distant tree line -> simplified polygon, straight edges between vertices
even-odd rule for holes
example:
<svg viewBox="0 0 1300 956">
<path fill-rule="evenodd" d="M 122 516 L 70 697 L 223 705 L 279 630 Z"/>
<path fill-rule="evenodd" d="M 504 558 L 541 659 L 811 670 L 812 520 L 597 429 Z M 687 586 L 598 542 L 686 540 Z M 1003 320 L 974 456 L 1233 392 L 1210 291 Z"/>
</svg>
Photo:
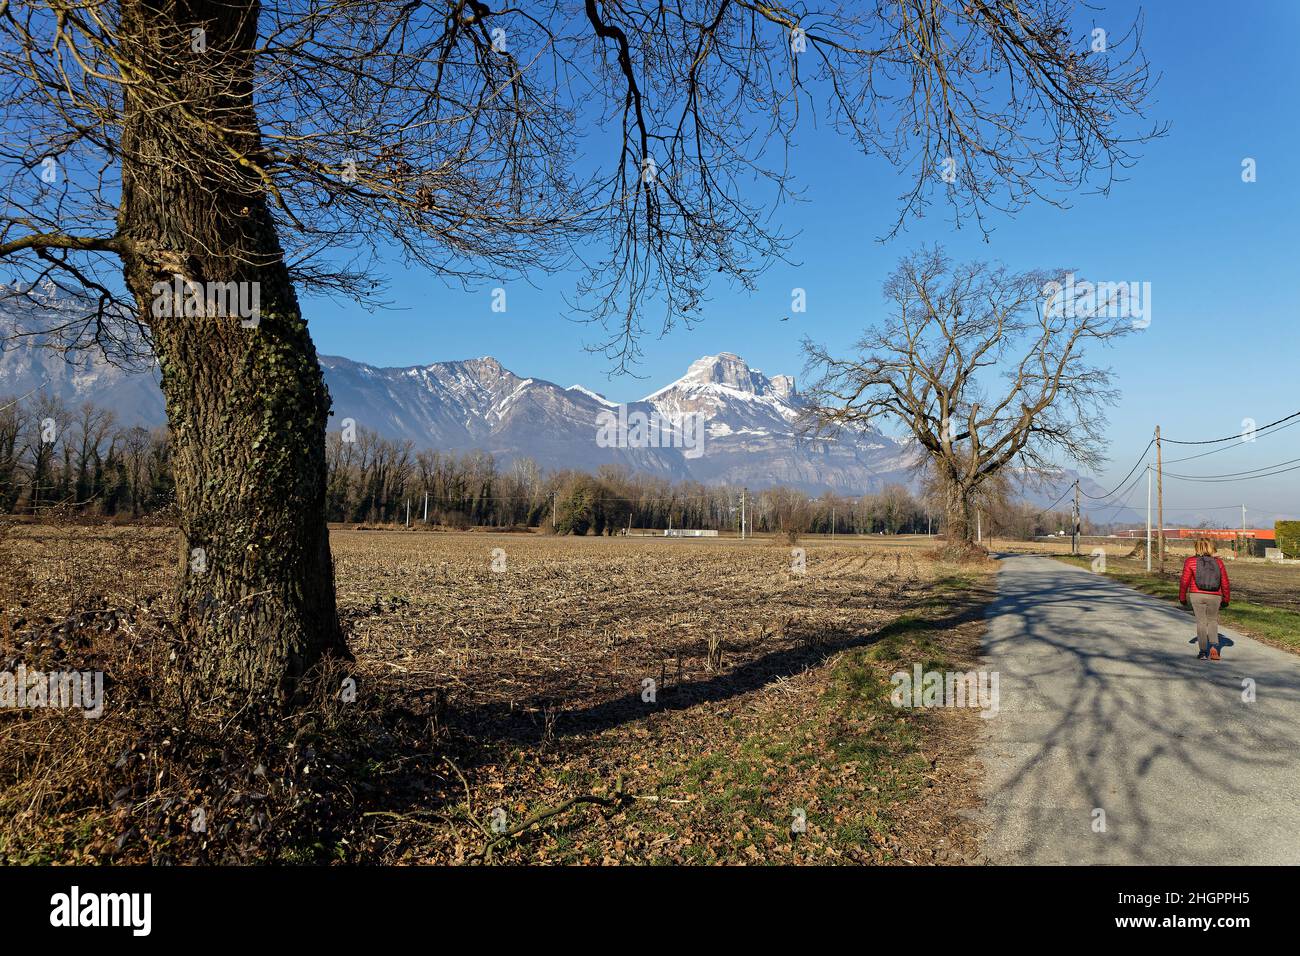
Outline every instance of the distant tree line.
<svg viewBox="0 0 1300 956">
<path fill-rule="evenodd" d="M 71 409 L 55 396 L 39 395 L 29 401 L 0 397 L 0 513 L 31 514 L 56 507 L 85 514 L 142 516 L 166 511 L 175 501 L 170 439 L 165 428 L 118 427 L 113 412 L 88 402 Z"/>
<path fill-rule="evenodd" d="M 918 495 L 901 484 L 888 484 L 878 492 L 851 497 L 827 493 L 814 497 L 783 486 L 749 491 L 733 485 L 706 485 L 696 481 L 675 481 L 605 464 L 593 474 L 571 470 L 545 471 L 532 459 L 517 459 L 505 466 L 485 452 L 415 451 L 412 441 L 387 439 L 366 428 L 358 428 L 349 442 L 336 430 L 327 438 L 329 520 L 337 522 L 394 523 L 424 523 L 433 524 L 452 527 L 538 527 L 562 534 L 614 534 L 629 529 L 672 529 L 739 530 L 743 510 L 748 529 L 759 534 L 915 534 L 941 531 L 943 508 L 928 488 Z M 1038 512 L 1030 505 L 1013 501 L 1002 486 L 981 499 L 985 533 L 1026 538 L 1068 528 L 1069 515 L 1062 512 Z"/>
<path fill-rule="evenodd" d="M 545 471 L 532 459 L 518 459 L 505 466 L 485 452 L 415 451 L 412 441 L 387 439 L 366 428 L 357 428 L 350 442 L 335 430 L 327 438 L 328 517 L 335 522 L 402 523 L 418 523 L 427 522 L 444 526 L 540 527 L 564 534 L 613 534 L 623 530 L 682 528 L 724 530 L 740 528 L 743 495 L 746 524 L 755 532 L 828 533 L 833 522 L 838 533 L 919 533 L 927 529 L 926 505 L 901 485 L 889 485 L 881 493 L 849 499 L 826 494 L 816 499 L 784 487 L 745 492 L 740 487 L 707 485 L 694 481 L 673 481 L 606 464 L 592 474 L 571 470 Z"/>
<path fill-rule="evenodd" d="M 430 524 L 446 527 L 535 527 L 561 534 L 616 534 L 628 529 L 695 529 L 739 531 L 743 508 L 748 530 L 761 534 L 917 534 L 941 531 L 943 509 L 927 487 L 918 495 L 901 484 L 887 484 L 879 492 L 849 497 L 828 492 L 814 497 L 783 486 L 756 490 L 665 479 L 606 464 L 592 474 L 572 470 L 546 471 L 527 457 L 504 464 L 486 452 L 417 451 L 410 440 L 392 440 L 360 426 L 348 441 L 338 429 L 327 437 L 327 516 L 331 522 L 378 524 Z M 71 410 L 55 397 L 39 396 L 29 401 L 0 398 L 0 513 L 38 514 L 51 508 L 86 515 L 137 517 L 165 513 L 175 501 L 170 442 L 165 428 L 118 427 L 113 412 L 87 402 Z M 1040 512 L 1001 493 L 980 502 L 986 536 L 1026 538 L 1069 528 L 1067 512 Z"/>
</svg>

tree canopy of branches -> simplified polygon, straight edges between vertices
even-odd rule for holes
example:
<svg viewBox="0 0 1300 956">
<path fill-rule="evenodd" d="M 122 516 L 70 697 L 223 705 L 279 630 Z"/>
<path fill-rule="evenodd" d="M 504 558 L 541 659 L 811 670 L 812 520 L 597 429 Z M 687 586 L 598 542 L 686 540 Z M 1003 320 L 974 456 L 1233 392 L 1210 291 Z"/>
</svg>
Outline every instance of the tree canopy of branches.
<svg viewBox="0 0 1300 956">
<path fill-rule="evenodd" d="M 1015 466 L 1025 478 L 1046 474 L 1062 458 L 1093 467 L 1103 460 L 1104 409 L 1117 398 L 1108 369 L 1087 364 L 1087 346 L 1109 343 L 1135 329 L 1132 321 L 1110 303 L 1075 306 L 1053 297 L 1063 285 L 1067 270 L 1016 272 L 979 262 L 956 264 L 936 247 L 907 256 L 884 285 L 891 312 L 856 342 L 857 356 L 840 359 L 810 340 L 804 340 L 809 367 L 821 376 L 807 392 L 816 407 L 814 427 L 832 429 L 888 419 L 909 430 L 931 464 L 943 498 L 948 545 L 959 552 L 973 544 L 972 505 Z"/>
<path fill-rule="evenodd" d="M 907 186 L 893 229 L 940 193 L 958 218 L 1047 198 L 1087 181 L 1105 188 L 1126 162 L 1150 83 L 1136 27 L 1097 50 L 1066 0 L 847 3 L 817 10 L 737 0 L 539 2 L 496 8 L 481 0 L 0 0 L 0 86 L 5 136 L 0 145 L 0 257 L 12 281 L 86 295 L 92 305 L 65 336 L 126 348 L 130 323 L 141 322 L 162 369 L 185 553 L 203 549 L 205 562 L 186 561 L 178 604 L 186 670 L 210 700 L 283 702 L 322 653 L 348 653 L 336 614 L 325 514 L 325 435 L 330 405 L 297 293 L 322 291 L 382 302 L 373 267 L 393 261 L 456 278 L 526 273 L 579 261 L 590 267 L 575 296 L 580 313 L 606 323 L 602 345 L 618 367 L 635 360 L 642 315 L 655 306 L 664 326 L 699 315 L 709 282 L 720 278 L 744 287 L 787 246 L 769 214 L 791 185 L 783 157 L 812 113 L 905 172 Z M 213 289 L 254 288 L 259 314 L 230 317 Z M 207 612 L 257 596 L 259 610 L 229 622 Z"/>
</svg>

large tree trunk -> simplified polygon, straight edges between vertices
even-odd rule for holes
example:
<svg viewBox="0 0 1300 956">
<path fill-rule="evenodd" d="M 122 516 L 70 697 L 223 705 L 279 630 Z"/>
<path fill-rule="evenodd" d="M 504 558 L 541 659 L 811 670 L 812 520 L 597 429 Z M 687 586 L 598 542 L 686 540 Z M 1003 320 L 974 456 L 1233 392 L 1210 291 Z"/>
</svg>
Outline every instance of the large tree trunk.
<svg viewBox="0 0 1300 956">
<path fill-rule="evenodd" d="M 179 614 L 192 677 L 206 695 L 233 704 L 287 702 L 303 673 L 327 652 L 347 653 L 337 618 L 324 504 L 325 482 L 324 436 L 330 405 L 317 357 L 296 298 L 255 165 L 263 163 L 252 95 L 252 50 L 259 7 L 249 0 L 122 0 L 122 48 L 127 60 L 159 82 L 126 87 L 119 233 L 125 238 L 124 275 L 155 341 L 174 449 L 176 494 L 183 545 Z M 198 282 L 251 283 L 261 302 L 255 326 L 236 315 L 158 315 L 159 282 L 171 290 L 176 275 Z"/>
<path fill-rule="evenodd" d="M 950 480 L 944 485 L 945 523 L 945 533 L 948 551 L 969 551 L 975 548 L 974 527 L 971 518 L 971 493 L 958 482 Z"/>
</svg>

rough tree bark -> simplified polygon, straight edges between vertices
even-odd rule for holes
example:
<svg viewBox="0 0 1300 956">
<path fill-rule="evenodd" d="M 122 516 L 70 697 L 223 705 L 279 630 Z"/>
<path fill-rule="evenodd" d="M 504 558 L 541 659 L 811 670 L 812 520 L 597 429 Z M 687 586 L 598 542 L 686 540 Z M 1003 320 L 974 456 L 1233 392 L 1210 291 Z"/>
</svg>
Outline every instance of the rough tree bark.
<svg viewBox="0 0 1300 956">
<path fill-rule="evenodd" d="M 245 160 L 258 155 L 259 138 L 252 94 L 252 58 L 259 4 L 247 0 L 122 0 L 123 57 L 132 64 L 147 64 L 175 97 L 149 95 L 158 84 L 125 87 L 120 224 L 126 282 L 154 339 L 173 442 L 176 492 L 183 542 L 179 616 L 197 687 L 210 697 L 267 702 L 286 701 L 307 669 L 327 653 L 348 654 L 337 617 L 325 513 L 324 434 L 331 403 L 261 186 Z M 189 281 L 254 283 L 261 303 L 256 326 L 247 328 L 238 315 L 157 315 L 159 282 L 171 289 L 177 275 Z"/>
<path fill-rule="evenodd" d="M 976 546 L 972 521 L 971 493 L 955 480 L 949 480 L 944 487 L 945 507 L 945 532 L 947 547 L 951 549 L 968 550 Z"/>
</svg>

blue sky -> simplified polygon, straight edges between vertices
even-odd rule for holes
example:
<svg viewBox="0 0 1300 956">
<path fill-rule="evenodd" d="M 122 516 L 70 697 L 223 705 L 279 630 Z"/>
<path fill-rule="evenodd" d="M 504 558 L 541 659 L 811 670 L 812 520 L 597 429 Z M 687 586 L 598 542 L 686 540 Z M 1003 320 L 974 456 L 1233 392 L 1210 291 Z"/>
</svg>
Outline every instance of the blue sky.
<svg viewBox="0 0 1300 956">
<path fill-rule="evenodd" d="M 619 401 L 637 398 L 676 378 L 698 356 L 731 350 L 768 374 L 801 372 L 800 339 L 806 334 L 843 352 L 884 308 L 879 287 L 900 257 L 924 243 L 941 242 L 956 259 L 999 259 L 1015 269 L 1068 266 L 1084 277 L 1151 282 L 1151 326 L 1123 339 L 1101 359 L 1115 370 L 1124 397 L 1109 417 L 1110 466 L 1096 477 L 1108 488 L 1129 472 L 1158 423 L 1169 438 L 1204 439 L 1239 433 L 1246 418 L 1263 425 L 1300 409 L 1300 303 L 1295 288 L 1300 248 L 1300 129 L 1295 122 L 1300 66 L 1292 46 L 1300 24 L 1300 3 L 1277 0 L 1245 7 L 1161 2 L 1146 7 L 1144 49 L 1159 80 L 1149 116 L 1170 125 L 1168 137 L 1140 147 L 1140 161 L 1108 195 L 1074 194 L 1066 211 L 1038 204 L 1009 217 L 994 214 L 989 242 L 973 226 L 956 231 L 939 202 L 895 239 L 882 243 L 906 183 L 885 164 L 865 159 L 827 129 L 801 133 L 791 163 L 806 199 L 777 213 L 785 232 L 798 234 L 789 254 L 795 265 L 777 264 L 762 275 L 753 294 L 715 287 L 700 325 L 644 340 L 640 377 L 608 377 L 608 360 L 584 350 L 601 332 L 565 318 L 565 296 L 574 292 L 575 275 L 563 273 L 507 283 L 509 310 L 502 315 L 490 309 L 492 281 L 468 292 L 435 276 L 398 269 L 386 277 L 395 309 L 370 313 L 346 303 L 310 299 L 305 304 L 319 350 L 379 365 L 413 365 L 491 354 L 518 374 L 592 387 Z M 1178 520 L 1180 509 L 1248 505 L 1250 524 L 1300 512 L 1300 470 L 1272 478 L 1211 484 L 1166 481 L 1167 519 Z M 1300 456 L 1299 426 L 1178 466 L 1188 475 L 1235 473 Z M 1132 20 L 1136 6 L 1116 3 L 1088 19 L 1119 30 Z M 807 313 L 790 313 L 793 287 L 807 289 Z M 1240 163 L 1248 156 L 1257 162 L 1257 182 L 1243 183 Z M 1228 525 L 1240 524 L 1240 510 L 1217 510 Z M 1145 486 L 1139 483 L 1130 500 L 1143 507 Z M 1169 449 L 1168 458 L 1206 449 Z"/>
</svg>

